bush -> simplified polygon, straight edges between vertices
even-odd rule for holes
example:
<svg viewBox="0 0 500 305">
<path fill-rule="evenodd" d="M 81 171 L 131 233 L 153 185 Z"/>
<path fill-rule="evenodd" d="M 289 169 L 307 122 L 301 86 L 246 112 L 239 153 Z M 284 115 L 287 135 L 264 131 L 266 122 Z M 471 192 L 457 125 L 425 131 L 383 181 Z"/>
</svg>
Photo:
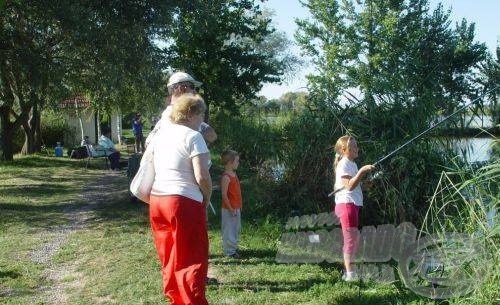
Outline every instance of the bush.
<svg viewBox="0 0 500 305">
<path fill-rule="evenodd" d="M 360 109 L 352 108 L 339 110 L 321 106 L 298 112 L 286 114 L 272 120 L 253 114 L 237 118 L 219 113 L 214 119 L 219 138 L 214 147 L 219 151 L 228 146 L 240 152 L 242 161 L 247 164 L 251 171 L 252 195 L 262 215 L 272 214 L 284 218 L 291 215 L 317 213 L 331 210 L 333 199 L 326 196 L 333 190 L 333 172 L 334 144 L 339 137 L 347 133 L 351 134 L 357 138 L 361 150 L 358 165 L 373 163 L 386 153 L 391 151 L 405 141 L 408 134 L 415 134 L 419 127 L 415 119 L 405 118 L 410 113 L 398 113 L 392 109 L 380 111 L 376 121 L 368 122 L 366 113 Z M 362 217 L 363 224 L 412 221 L 417 225 L 427 207 L 427 200 L 437 182 L 439 170 L 446 164 L 443 152 L 432 140 L 424 139 L 406 148 L 382 164 L 384 171 L 382 178 L 376 181 L 371 189 L 365 192 L 365 212 Z"/>
<path fill-rule="evenodd" d="M 337 109 L 320 106 L 296 115 L 283 129 L 288 140 L 285 144 L 282 161 L 286 170 L 284 179 L 275 193 L 282 198 L 282 204 L 289 210 L 299 210 L 303 213 L 315 213 L 329 210 L 334 198 L 328 199 L 327 194 L 333 190 L 333 172 L 334 146 L 337 139 L 342 135 L 351 134 L 357 139 L 360 150 L 360 155 L 356 162 L 359 166 L 376 162 L 386 153 L 391 151 L 405 141 L 405 135 L 414 133 L 406 131 L 418 127 L 414 120 L 408 120 L 413 126 L 404 127 L 404 117 L 409 114 L 401 113 L 397 114 L 398 122 L 393 119 L 395 115 L 391 109 L 377 112 L 377 120 L 368 122 L 366 112 L 357 108 Z M 426 208 L 427 197 L 431 194 L 439 176 L 439 170 L 446 164 L 442 151 L 428 139 L 424 139 L 409 146 L 382 164 L 379 168 L 384 170 L 382 178 L 376 181 L 371 189 L 364 192 L 366 209 L 362 216 L 362 223 L 366 225 L 387 222 L 400 223 L 406 221 L 418 222 Z"/>
<path fill-rule="evenodd" d="M 75 129 L 70 127 L 68 123 L 62 113 L 51 111 L 45 111 L 42 113 L 41 124 L 41 131 L 43 143 L 47 148 L 51 148 L 56 146 L 57 142 L 61 142 L 62 145 L 69 147 L 75 145 L 79 143 L 69 143 L 68 140 L 74 138 L 76 131 Z"/>
<path fill-rule="evenodd" d="M 270 124 L 264 118 L 260 118 L 256 115 L 246 114 L 239 117 L 232 116 L 224 112 L 220 112 L 214 116 L 212 127 L 216 130 L 219 139 L 214 143 L 213 148 L 215 151 L 220 152 L 227 148 L 230 148 L 239 152 L 242 160 L 250 168 L 256 169 L 260 164 L 266 160 L 273 160 L 278 158 L 281 150 L 279 144 L 281 141 L 280 133 Z"/>
</svg>

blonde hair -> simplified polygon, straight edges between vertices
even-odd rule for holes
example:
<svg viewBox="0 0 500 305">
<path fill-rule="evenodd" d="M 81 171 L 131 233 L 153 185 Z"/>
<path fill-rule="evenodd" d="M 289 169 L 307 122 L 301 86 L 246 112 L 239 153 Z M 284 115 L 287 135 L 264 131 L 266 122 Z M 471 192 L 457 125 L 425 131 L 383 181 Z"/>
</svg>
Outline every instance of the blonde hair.
<svg viewBox="0 0 500 305">
<path fill-rule="evenodd" d="M 336 169 L 336 168 L 340 160 L 342 159 L 344 150 L 348 149 L 349 143 L 349 142 L 355 138 L 349 135 L 344 135 L 337 140 L 335 146 L 335 152 L 336 152 L 334 160 L 333 169 L 335 173 Z"/>
<path fill-rule="evenodd" d="M 172 122 L 177 123 L 189 121 L 189 118 L 194 115 L 198 115 L 204 113 L 206 110 L 206 106 L 203 99 L 200 95 L 196 94 L 197 95 L 191 94 L 182 94 L 178 99 L 173 106 L 172 113 L 171 111 L 170 118 Z"/>
<path fill-rule="evenodd" d="M 233 162 L 237 156 L 239 156 L 238 152 L 235 151 L 230 149 L 226 149 L 226 150 L 222 152 L 221 157 L 221 161 L 224 166 L 230 162 Z"/>
</svg>

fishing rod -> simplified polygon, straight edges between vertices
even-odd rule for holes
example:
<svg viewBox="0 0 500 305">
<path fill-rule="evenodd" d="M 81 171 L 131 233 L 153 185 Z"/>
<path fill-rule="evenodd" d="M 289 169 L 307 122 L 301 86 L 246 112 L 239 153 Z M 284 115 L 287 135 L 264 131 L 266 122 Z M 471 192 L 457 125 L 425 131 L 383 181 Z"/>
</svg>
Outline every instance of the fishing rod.
<svg viewBox="0 0 500 305">
<path fill-rule="evenodd" d="M 416 136 L 409 140 L 399 147 L 377 161 L 373 164 L 375 167 L 382 162 L 398 152 L 410 144 L 424 135 L 452 117 L 459 113 L 483 98 L 485 95 L 497 89 L 498 87 L 497 85 L 496 87 L 483 93 L 481 96 L 473 100 L 467 104 L 461 107 L 454 112 L 443 119 L 437 123 L 431 126 Z"/>
<path fill-rule="evenodd" d="M 500 86 L 496 86 L 495 88 L 489 90 L 484 93 L 479 97 L 473 100 L 460 108 L 437 123 L 431 126 L 414 137 L 406 142 L 402 145 L 388 154 L 381 158 L 372 165 L 375 167 L 401 150 L 430 131 L 449 119 L 467 108 L 483 98 L 487 94 L 497 89 Z M 335 190 L 328 194 L 328 197 L 331 197 L 338 192 L 345 188 L 343 186 L 342 188 Z M 380 172 L 375 173 L 372 180 L 376 177 L 374 176 L 378 176 L 382 173 Z"/>
</svg>

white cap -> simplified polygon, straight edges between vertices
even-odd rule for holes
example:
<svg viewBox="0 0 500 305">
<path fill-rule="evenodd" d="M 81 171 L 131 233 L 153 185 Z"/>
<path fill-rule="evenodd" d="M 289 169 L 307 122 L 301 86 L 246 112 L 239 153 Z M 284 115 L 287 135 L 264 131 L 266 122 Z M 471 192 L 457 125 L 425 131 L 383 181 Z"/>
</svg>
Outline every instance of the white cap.
<svg viewBox="0 0 500 305">
<path fill-rule="evenodd" d="M 167 87 L 169 87 L 175 84 L 183 82 L 191 82 L 195 87 L 199 87 L 202 83 L 196 80 L 190 75 L 184 72 L 175 72 L 175 73 L 171 75 L 168 82 Z"/>
</svg>

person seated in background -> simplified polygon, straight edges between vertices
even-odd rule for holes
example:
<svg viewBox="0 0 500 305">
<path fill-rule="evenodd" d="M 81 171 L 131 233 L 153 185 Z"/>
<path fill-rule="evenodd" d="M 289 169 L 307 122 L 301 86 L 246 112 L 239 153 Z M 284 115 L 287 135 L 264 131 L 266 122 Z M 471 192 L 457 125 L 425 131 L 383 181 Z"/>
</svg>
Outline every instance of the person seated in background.
<svg viewBox="0 0 500 305">
<path fill-rule="evenodd" d="M 90 141 L 88 136 L 84 136 L 84 137 L 81 142 L 80 146 L 73 147 L 72 149 L 68 149 L 68 155 L 70 158 L 79 159 L 87 158 L 91 152 L 92 150 L 92 145 Z"/>
<path fill-rule="evenodd" d="M 92 144 L 89 138 L 90 137 L 85 135 L 82 141 L 81 142 L 81 146 L 89 146 L 89 145 L 91 146 Z"/>
<path fill-rule="evenodd" d="M 116 149 L 114 144 L 112 140 L 110 139 L 111 137 L 111 131 L 109 127 L 105 126 L 104 126 L 101 131 L 101 136 L 98 141 L 99 146 L 101 146 L 104 150 L 105 154 L 108 158 L 110 162 L 110 165 L 112 170 L 116 170 L 120 169 L 119 162 L 120 156 L 120 152 Z"/>
</svg>

